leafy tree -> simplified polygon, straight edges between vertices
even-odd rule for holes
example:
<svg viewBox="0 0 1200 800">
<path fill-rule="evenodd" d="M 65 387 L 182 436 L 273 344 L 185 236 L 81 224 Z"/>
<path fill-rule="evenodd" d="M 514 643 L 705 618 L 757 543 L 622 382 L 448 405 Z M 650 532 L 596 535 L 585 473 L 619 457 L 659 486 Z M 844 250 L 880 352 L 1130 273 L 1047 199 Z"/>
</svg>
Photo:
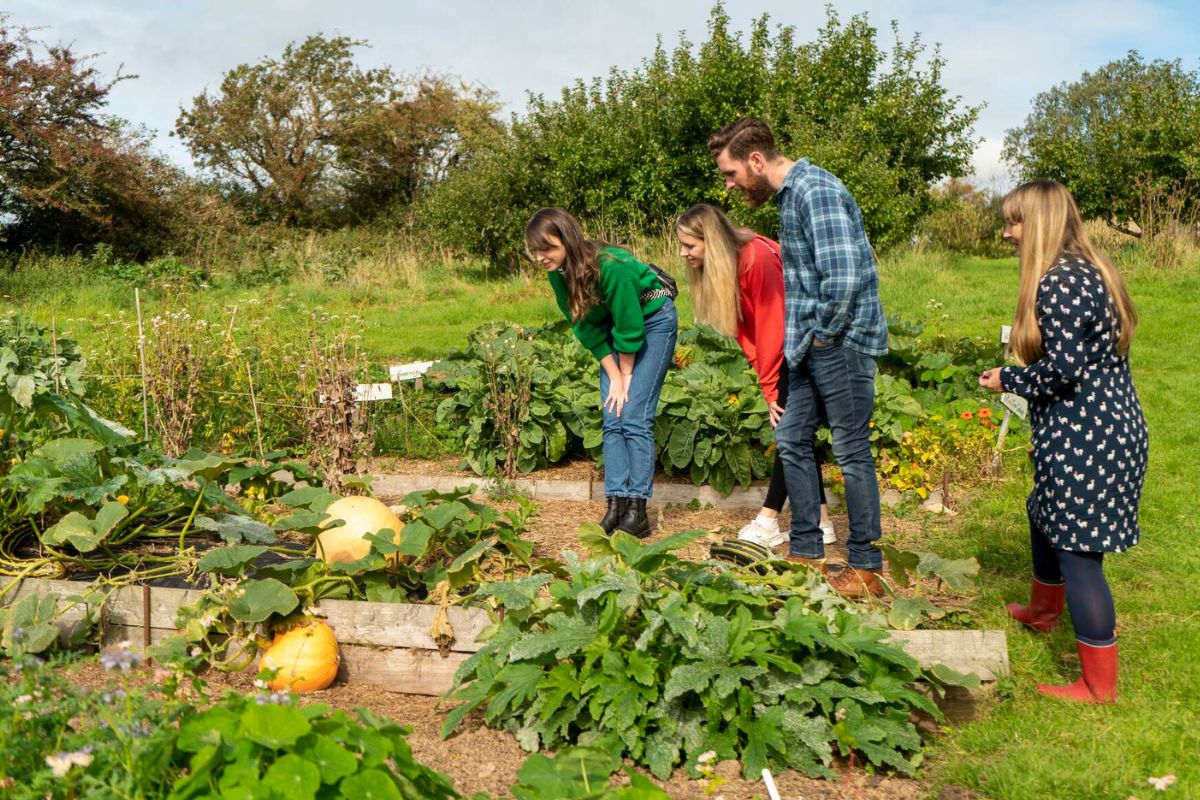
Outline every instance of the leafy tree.
<svg viewBox="0 0 1200 800">
<path fill-rule="evenodd" d="M 486 129 L 495 106 L 489 92 L 457 86 L 442 77 L 426 76 L 409 83 L 398 79 L 389 68 L 363 70 L 354 63 L 353 51 L 366 43 L 344 37 L 313 36 L 298 45 L 289 44 L 279 59 L 267 58 L 254 65 L 241 64 L 225 74 L 218 93 L 198 95 L 178 118 L 175 132 L 190 149 L 197 165 L 247 188 L 259 214 L 291 224 L 331 223 L 371 215 L 389 202 L 404 202 L 454 160 L 454 151 L 462 131 L 467 136 Z"/>
<path fill-rule="evenodd" d="M 1193 187 L 1200 176 L 1200 73 L 1185 70 L 1179 60 L 1145 62 L 1137 51 L 1130 51 L 1123 59 L 1111 62 L 1094 72 L 1085 72 L 1078 81 L 1062 84 L 1038 95 L 1023 126 L 1007 131 L 1003 156 L 1016 168 L 1022 180 L 1055 179 L 1070 187 L 1084 216 L 1104 218 L 1114 227 L 1134 233 L 1125 223 L 1132 222 L 1144 229 L 1155 226 L 1143 207 L 1148 196 L 1178 194 L 1186 199 L 1184 212 L 1195 210 L 1199 201 Z"/>
<path fill-rule="evenodd" d="M 710 15 L 708 40 L 697 47 L 685 39 L 669 52 L 660 44 L 639 69 L 565 87 L 557 101 L 531 95 L 525 115 L 514 119 L 505 135 L 468 154 L 420 207 L 420 216 L 446 243 L 513 264 L 521 251 L 520 226 L 539 205 L 560 205 L 589 220 L 591 230 L 617 239 L 632 231 L 654 231 L 689 205 L 701 200 L 738 208 L 740 220 L 769 233 L 778 227 L 774 208 L 752 213 L 722 186 L 705 145 L 712 132 L 741 115 L 760 115 L 772 122 L 781 151 L 793 157 L 806 156 L 842 177 L 862 205 L 873 242 L 882 246 L 902 240 L 930 207 L 929 185 L 940 178 L 965 172 L 975 143 L 970 134 L 979 108 L 962 106 L 940 83 L 944 61 L 936 49 L 928 59 L 918 36 L 905 43 L 898 36 L 890 52 L 879 47 L 877 30 L 861 15 L 843 24 L 832 10 L 813 42 L 799 45 L 794 28 L 780 27 L 772 34 L 765 16 L 755 21 L 747 38 L 730 30 L 730 18 L 719 3 Z"/>
<path fill-rule="evenodd" d="M 102 116 L 111 89 L 128 75 L 105 80 L 97 70 L 64 46 L 44 47 L 33 39 L 28 28 L 11 28 L 0 14 L 0 213 L 7 217 L 6 236 L 11 244 L 53 243 L 66 247 L 104 240 L 126 252 L 144 253 L 160 247 L 170 227 L 175 210 L 170 190 L 180 179 L 179 173 L 150 152 L 148 134 L 120 120 Z"/>
</svg>

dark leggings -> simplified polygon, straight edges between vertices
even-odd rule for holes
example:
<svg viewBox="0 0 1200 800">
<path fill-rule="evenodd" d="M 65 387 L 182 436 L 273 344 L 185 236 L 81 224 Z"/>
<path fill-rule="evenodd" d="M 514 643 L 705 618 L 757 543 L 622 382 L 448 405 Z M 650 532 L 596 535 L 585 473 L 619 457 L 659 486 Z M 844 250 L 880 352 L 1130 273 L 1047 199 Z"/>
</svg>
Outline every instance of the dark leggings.
<svg viewBox="0 0 1200 800">
<path fill-rule="evenodd" d="M 1068 605 L 1077 640 L 1096 647 L 1115 643 L 1115 609 L 1111 593 L 1103 572 L 1103 552 L 1079 552 L 1053 548 L 1037 526 L 1030 523 L 1030 534 L 1034 575 L 1040 582 L 1048 584 L 1065 584 Z"/>
<path fill-rule="evenodd" d="M 788 497 L 786 483 L 784 477 L 784 468 L 777 452 L 772 465 L 770 480 L 763 507 L 779 513 Z M 821 499 L 822 505 L 828 505 L 828 497 L 821 478 L 823 462 L 815 439 L 813 449 L 816 468 L 815 472 L 818 489 L 817 494 Z M 778 388 L 778 402 L 782 408 L 786 405 L 788 381 L 788 366 L 785 358 L 780 366 Z"/>
</svg>

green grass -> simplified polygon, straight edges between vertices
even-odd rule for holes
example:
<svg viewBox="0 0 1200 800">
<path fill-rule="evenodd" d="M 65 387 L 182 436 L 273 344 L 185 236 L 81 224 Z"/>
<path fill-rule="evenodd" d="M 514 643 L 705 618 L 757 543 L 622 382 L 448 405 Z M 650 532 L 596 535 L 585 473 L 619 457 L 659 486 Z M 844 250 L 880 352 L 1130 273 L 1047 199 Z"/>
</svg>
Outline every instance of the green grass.
<svg viewBox="0 0 1200 800">
<path fill-rule="evenodd" d="M 954 728 L 930 747 L 925 774 L 936 790 L 947 784 L 965 786 L 997 800 L 1151 797 L 1147 777 L 1175 774 L 1179 781 L 1163 797 L 1200 797 L 1199 741 L 1196 687 L 1200 685 L 1200 601 L 1197 508 L 1200 391 L 1195 376 L 1200 343 L 1195 298 L 1200 297 L 1200 267 L 1179 271 L 1131 270 L 1130 287 L 1143 319 L 1133 349 L 1134 374 L 1151 430 L 1150 467 L 1141 509 L 1143 545 L 1106 560 L 1121 627 L 1121 702 L 1107 707 L 1076 707 L 1042 698 L 1033 689 L 1038 681 L 1071 681 L 1078 675 L 1069 623 L 1052 635 L 1029 634 L 1004 616 L 1003 604 L 1026 599 L 1030 569 L 1023 500 L 1031 481 L 1029 466 L 1014 456 L 1003 478 L 975 493 L 956 520 L 928 519 L 929 548 L 949 557 L 976 556 L 982 565 L 979 595 L 970 612 L 980 627 L 1007 630 L 1013 674 L 1005 698 L 969 724 Z M 471 267 L 434 264 L 393 273 L 385 269 L 352 271 L 346 281 L 330 287 L 312 279 L 252 290 L 218 286 L 183 295 L 153 288 L 142 293 L 147 315 L 187 302 L 194 312 L 220 318 L 237 305 L 241 314 L 260 315 L 278 327 L 303 326 L 302 316 L 313 307 L 364 317 L 366 350 L 376 362 L 437 357 L 465 344 L 467 333 L 482 322 L 501 319 L 536 325 L 559 317 L 542 275 L 485 280 Z M 885 257 L 880 266 L 882 298 L 889 316 L 926 321 L 927 330 L 957 336 L 995 336 L 1011 318 L 1017 281 L 1015 260 L 958 259 L 929 253 Z M 74 335 L 86 347 L 97 334 L 91 322 L 107 313 L 133 315 L 133 290 L 127 283 L 97 279 L 76 261 L 56 260 L 0 275 L 0 293 L 7 308 L 23 310 Z M 682 272 L 672 244 L 666 239 L 645 243 L 639 253 L 678 274 Z M 690 304 L 680 297 L 680 321 L 690 323 Z"/>
<path fill-rule="evenodd" d="M 306 330 L 305 316 L 313 309 L 362 317 L 363 344 L 369 358 L 380 365 L 406 360 L 437 359 L 466 344 L 468 334 L 481 324 L 498 319 L 534 326 L 562 319 L 547 281 L 538 270 L 515 276 L 483 279 L 478 269 L 461 265 L 437 263 L 426 266 L 419 274 L 355 271 L 344 281 L 334 284 L 302 279 L 285 284 L 245 288 L 216 282 L 213 286 L 176 289 L 154 284 L 140 290 L 144 319 L 186 305 L 193 315 L 216 321 L 227 320 L 235 306 L 240 320 L 251 314 L 270 322 L 268 328 Z M 0 300 L 7 310 L 23 311 L 44 324 L 56 323 L 61 334 L 76 339 L 85 350 L 103 333 L 96 327 L 106 314 L 135 319 L 134 287 L 130 283 L 101 276 L 87 269 L 80 259 L 58 258 L 33 261 L 14 271 L 0 272 Z M 677 273 L 676 255 L 656 252 L 657 263 Z M 682 297 L 679 304 L 681 319 L 691 320 L 690 303 Z"/>
</svg>

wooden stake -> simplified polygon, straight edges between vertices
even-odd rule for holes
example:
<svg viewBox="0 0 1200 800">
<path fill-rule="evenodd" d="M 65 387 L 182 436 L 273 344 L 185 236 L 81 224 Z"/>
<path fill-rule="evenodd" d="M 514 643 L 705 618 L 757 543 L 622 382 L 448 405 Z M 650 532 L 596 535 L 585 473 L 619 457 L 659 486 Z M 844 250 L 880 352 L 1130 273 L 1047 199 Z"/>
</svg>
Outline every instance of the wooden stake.
<svg viewBox="0 0 1200 800">
<path fill-rule="evenodd" d="M 143 409 L 144 437 L 147 441 L 150 439 L 149 432 L 148 400 L 148 385 L 145 352 L 145 341 L 139 289 L 135 286 L 135 304 L 138 328 L 138 346 L 140 362 L 143 394 Z"/>
<path fill-rule="evenodd" d="M 58 357 L 56 326 L 56 315 L 52 315 L 52 344 L 53 370 L 55 389 L 56 394 L 61 394 L 60 377 L 60 367 Z"/>
<path fill-rule="evenodd" d="M 260 458 L 264 457 L 264 451 L 261 433 L 260 419 L 257 406 L 256 395 L 249 363 L 245 362 L 245 367 L 247 375 L 252 405 L 252 409 L 255 423 L 257 445 Z"/>
</svg>

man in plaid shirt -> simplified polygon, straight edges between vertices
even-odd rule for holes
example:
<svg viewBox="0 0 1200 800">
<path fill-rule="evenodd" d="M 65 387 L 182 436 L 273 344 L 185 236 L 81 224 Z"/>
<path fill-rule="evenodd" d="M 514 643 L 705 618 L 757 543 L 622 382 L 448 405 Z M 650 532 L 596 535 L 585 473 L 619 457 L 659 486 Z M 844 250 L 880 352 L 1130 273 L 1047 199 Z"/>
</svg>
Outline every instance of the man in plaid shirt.
<svg viewBox="0 0 1200 800">
<path fill-rule="evenodd" d="M 850 526 L 848 568 L 830 577 L 830 584 L 845 596 L 881 595 L 884 591 L 877 574 L 882 570 L 882 555 L 872 544 L 881 536 L 878 478 L 870 449 L 869 426 L 874 404 L 875 359 L 887 352 L 887 327 L 879 298 L 876 266 L 857 203 L 839 178 L 803 159 L 795 162 L 778 153 L 768 124 L 755 118 L 742 118 L 720 129 L 707 143 L 728 188 L 740 190 L 753 208 L 774 197 L 779 205 L 785 288 L 785 353 L 790 371 L 786 410 L 773 403 L 771 414 L 791 505 L 789 560 L 808 563 L 825 572 L 823 537 L 819 528 L 819 497 L 814 495 L 816 464 L 813 455 L 813 437 L 822 417 L 827 418 L 833 440 L 833 452 L 844 476 Z"/>
</svg>

